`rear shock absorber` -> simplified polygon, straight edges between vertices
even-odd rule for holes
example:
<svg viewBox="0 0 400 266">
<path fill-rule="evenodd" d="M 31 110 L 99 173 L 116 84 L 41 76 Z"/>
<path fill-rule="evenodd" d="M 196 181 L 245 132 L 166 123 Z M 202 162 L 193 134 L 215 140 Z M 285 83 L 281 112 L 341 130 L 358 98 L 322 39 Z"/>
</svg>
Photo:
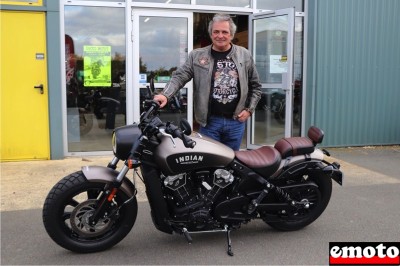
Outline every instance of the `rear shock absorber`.
<svg viewBox="0 0 400 266">
<path fill-rule="evenodd" d="M 286 202 L 295 207 L 298 203 L 292 199 L 289 194 L 279 187 L 276 186 L 272 184 L 265 180 L 263 180 L 264 182 L 265 187 L 258 197 L 257 198 L 252 200 L 250 204 L 249 202 L 248 209 L 248 214 L 250 214 L 254 212 L 256 208 L 267 195 L 270 191 L 274 191 L 286 201 Z"/>
</svg>

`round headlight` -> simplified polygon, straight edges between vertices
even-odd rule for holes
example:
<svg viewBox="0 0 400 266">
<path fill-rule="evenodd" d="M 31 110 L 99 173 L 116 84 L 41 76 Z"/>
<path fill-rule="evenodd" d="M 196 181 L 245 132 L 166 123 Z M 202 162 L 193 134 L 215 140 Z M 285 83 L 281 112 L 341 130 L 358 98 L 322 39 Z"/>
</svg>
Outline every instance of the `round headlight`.
<svg viewBox="0 0 400 266">
<path fill-rule="evenodd" d="M 117 150 L 116 136 L 115 132 L 113 132 L 112 137 L 112 149 L 114 154 L 116 154 Z"/>
</svg>

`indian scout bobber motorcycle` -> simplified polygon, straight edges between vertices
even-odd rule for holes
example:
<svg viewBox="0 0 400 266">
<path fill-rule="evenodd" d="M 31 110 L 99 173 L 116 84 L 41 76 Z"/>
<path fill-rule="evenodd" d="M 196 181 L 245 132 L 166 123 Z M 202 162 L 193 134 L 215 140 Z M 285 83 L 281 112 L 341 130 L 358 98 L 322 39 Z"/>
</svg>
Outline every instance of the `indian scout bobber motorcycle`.
<svg viewBox="0 0 400 266">
<path fill-rule="evenodd" d="M 104 250 L 113 246 L 122 240 L 130 231 L 136 220 L 138 207 L 136 196 L 137 191 L 134 183 L 126 177 L 129 170 L 133 169 L 144 183 L 154 225 L 160 231 L 171 234 L 176 233 L 183 235 L 190 244 L 192 234 L 202 232 L 226 232 L 228 254 L 233 256 L 230 232 L 253 219 L 260 219 L 275 229 L 288 231 L 301 229 L 316 220 L 326 208 L 330 199 L 332 190 L 332 179 L 342 185 L 342 175 L 339 164 L 326 162 L 323 155 L 330 156 L 327 151 L 316 148 L 317 144 L 322 142 L 324 133 L 316 127 L 311 127 L 308 131 L 308 137 L 281 138 L 274 146 L 264 146 L 254 150 L 233 151 L 228 147 L 199 134 L 191 131 L 190 125 L 184 120 L 177 126 L 172 123 L 160 121 L 159 106 L 156 102 L 148 101 L 139 123 L 121 127 L 114 130 L 112 141 L 114 156 L 107 167 L 95 166 L 88 166 L 65 177 L 52 188 L 45 201 L 43 209 L 43 220 L 46 231 L 57 244 L 69 250 L 77 252 L 95 252 Z M 122 167 L 116 171 L 119 160 L 123 162 Z"/>
</svg>

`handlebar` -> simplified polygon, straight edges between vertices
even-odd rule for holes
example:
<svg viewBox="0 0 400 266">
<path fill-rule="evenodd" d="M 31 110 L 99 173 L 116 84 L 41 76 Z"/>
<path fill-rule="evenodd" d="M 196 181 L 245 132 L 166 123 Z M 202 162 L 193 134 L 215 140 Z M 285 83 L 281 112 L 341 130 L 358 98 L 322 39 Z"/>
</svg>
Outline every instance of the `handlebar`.
<svg viewBox="0 0 400 266">
<path fill-rule="evenodd" d="M 177 138 L 181 139 L 183 143 L 186 148 L 195 148 L 196 142 L 186 135 L 184 133 L 180 128 L 169 122 L 168 121 L 165 125 L 158 117 L 154 117 L 154 114 L 159 110 L 160 106 L 157 101 L 149 100 L 145 100 L 145 106 L 149 109 L 141 116 L 140 123 L 143 125 L 142 130 L 144 134 L 148 135 L 152 135 L 156 130 L 163 134 L 159 129 L 160 126 L 165 126 L 165 132 L 168 136 L 168 133 L 173 138 Z"/>
<path fill-rule="evenodd" d="M 145 145 L 141 145 L 146 142 L 147 142 L 150 137 L 154 136 L 159 133 L 160 133 L 171 138 L 175 148 L 174 138 L 178 138 L 182 140 L 183 143 L 186 148 L 194 148 L 197 143 L 183 133 L 184 132 L 178 127 L 169 122 L 163 123 L 158 116 L 157 113 L 160 107 L 159 103 L 155 101 L 145 100 L 145 108 L 148 110 L 142 114 L 140 118 L 139 128 L 141 129 L 142 133 L 137 141 L 135 141 L 131 149 L 130 154 L 130 160 L 126 160 L 136 166 L 139 165 L 142 151 Z"/>
<path fill-rule="evenodd" d="M 183 133 L 181 129 L 173 124 L 172 124 L 168 122 L 166 126 L 166 132 L 172 136 L 174 138 L 178 138 L 182 140 L 185 147 L 188 148 L 194 148 L 196 144 L 197 143 Z"/>
<path fill-rule="evenodd" d="M 160 106 L 158 102 L 151 100 L 146 100 L 145 103 L 145 108 L 148 110 L 143 114 L 141 115 L 140 122 L 141 123 L 148 119 L 149 118 L 156 112 L 159 110 Z"/>
</svg>

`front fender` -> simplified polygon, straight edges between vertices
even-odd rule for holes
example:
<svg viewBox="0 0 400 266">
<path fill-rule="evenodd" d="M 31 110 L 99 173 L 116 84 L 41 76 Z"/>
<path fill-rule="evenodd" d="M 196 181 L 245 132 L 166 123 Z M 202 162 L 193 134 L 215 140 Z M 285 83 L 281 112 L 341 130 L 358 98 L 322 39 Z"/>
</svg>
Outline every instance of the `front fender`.
<svg viewBox="0 0 400 266">
<path fill-rule="evenodd" d="M 83 168 L 82 166 L 82 171 L 85 177 L 89 182 L 93 182 L 110 183 L 114 181 L 118 175 L 119 173 L 118 171 L 111 169 L 107 167 L 99 166 L 84 166 Z M 122 183 L 120 188 L 124 193 L 130 197 L 132 197 L 136 195 L 136 189 L 134 185 L 129 179 L 125 177 Z"/>
</svg>

